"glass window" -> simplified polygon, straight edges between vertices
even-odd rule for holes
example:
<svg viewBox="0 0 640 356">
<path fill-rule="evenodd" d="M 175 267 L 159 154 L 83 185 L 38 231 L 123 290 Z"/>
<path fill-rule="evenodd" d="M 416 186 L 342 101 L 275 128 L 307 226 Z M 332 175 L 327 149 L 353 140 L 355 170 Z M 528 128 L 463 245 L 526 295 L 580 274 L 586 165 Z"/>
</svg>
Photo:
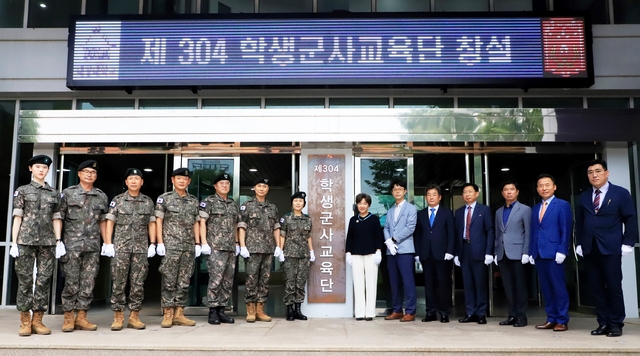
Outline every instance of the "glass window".
<svg viewBox="0 0 640 356">
<path fill-rule="evenodd" d="M 55 100 L 51 101 L 37 100 L 25 100 L 20 102 L 20 110 L 72 110 L 72 100 Z"/>
<path fill-rule="evenodd" d="M 197 12 L 197 0 L 144 0 L 143 9 L 143 14 L 192 14 Z"/>
<path fill-rule="evenodd" d="M 241 99 L 202 99 L 202 108 L 205 109 L 261 109 L 261 98 L 243 98 Z"/>
<path fill-rule="evenodd" d="M 265 101 L 265 108 L 325 108 L 325 98 L 267 98 Z"/>
<path fill-rule="evenodd" d="M 0 216 L 5 217 L 0 219 L 0 231 L 6 231 L 6 225 L 7 221 L 6 217 L 8 212 L 8 207 L 6 203 L 10 198 L 9 194 L 10 182 L 12 178 L 11 169 L 11 164 L 13 141 L 13 137 L 15 114 L 15 101 L 0 101 L 0 201 L 5 202 L 0 205 Z M 5 256 L 0 253 L 0 260 Z M 10 234 L 5 238 L 10 239 Z"/>
<path fill-rule="evenodd" d="M 254 13 L 255 7 L 255 0 L 202 0 L 201 9 L 201 13 L 207 13 L 211 14 L 216 13 L 222 14 L 227 13 Z"/>
<path fill-rule="evenodd" d="M 308 12 L 312 12 L 312 0 L 259 0 L 259 13 L 285 13 Z"/>
<path fill-rule="evenodd" d="M 590 108 L 629 108 L 630 105 L 629 98 L 587 98 L 587 107 Z"/>
<path fill-rule="evenodd" d="M 547 11 L 547 0 L 494 0 L 494 11 Z"/>
<path fill-rule="evenodd" d="M 139 99 L 139 109 L 197 109 L 197 99 Z"/>
<path fill-rule="evenodd" d="M 364 107 L 377 108 L 389 108 L 389 98 L 330 98 L 329 105 L 330 108 L 360 108 Z"/>
<path fill-rule="evenodd" d="M 607 4 L 608 0 L 554 0 L 554 10 L 557 11 L 570 13 L 572 12 L 585 11 L 589 12 L 593 24 L 609 24 L 609 13 Z"/>
<path fill-rule="evenodd" d="M 139 14 L 139 2 L 135 0 L 86 0 L 86 8 L 85 13 L 88 15 L 121 14 Z"/>
<path fill-rule="evenodd" d="M 523 108 L 583 108 L 583 98 L 579 97 L 555 97 L 551 98 L 523 98 Z"/>
<path fill-rule="evenodd" d="M 318 0 L 318 12 L 332 12 L 338 10 L 353 12 L 371 12 L 371 0 Z"/>
<path fill-rule="evenodd" d="M 24 0 L 0 0 L 0 28 L 20 28 L 23 26 L 24 8 Z"/>
<path fill-rule="evenodd" d="M 435 0 L 435 7 L 434 11 L 489 11 L 489 0 Z"/>
<path fill-rule="evenodd" d="M 640 98 L 638 97 L 637 97 L 633 99 L 634 101 L 634 108 L 639 109 L 640 107 Z"/>
<path fill-rule="evenodd" d="M 393 102 L 394 108 L 454 108 L 454 102 L 453 98 L 394 98 Z"/>
<path fill-rule="evenodd" d="M 68 27 L 70 22 L 70 16 L 75 15 L 79 15 L 81 11 L 81 6 L 82 0 L 69 0 L 65 1 L 55 0 L 38 0 L 38 1 L 29 1 L 28 26 L 30 28 L 45 28 Z"/>
<path fill-rule="evenodd" d="M 636 0 L 613 0 L 613 4 L 614 24 L 640 24 L 640 2 Z"/>
<path fill-rule="evenodd" d="M 458 107 L 461 108 L 518 108 L 518 98 L 458 98 Z"/>
<path fill-rule="evenodd" d="M 85 99 L 76 101 L 76 110 L 116 110 L 135 109 L 135 99 Z"/>
<path fill-rule="evenodd" d="M 412 0 L 377 0 L 377 12 L 426 12 L 430 11 L 430 0 L 418 0 L 420 1 Z"/>
</svg>

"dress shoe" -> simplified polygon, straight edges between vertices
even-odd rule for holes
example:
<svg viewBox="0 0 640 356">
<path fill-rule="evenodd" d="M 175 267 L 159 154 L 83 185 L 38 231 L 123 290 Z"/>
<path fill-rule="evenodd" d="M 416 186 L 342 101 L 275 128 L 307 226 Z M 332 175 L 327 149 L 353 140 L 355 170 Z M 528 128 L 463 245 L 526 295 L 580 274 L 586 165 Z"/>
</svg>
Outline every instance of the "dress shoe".
<svg viewBox="0 0 640 356">
<path fill-rule="evenodd" d="M 566 324 L 556 324 L 553 329 L 553 331 L 567 331 L 568 329 L 568 325 Z"/>
<path fill-rule="evenodd" d="M 355 320 L 358 321 L 362 321 L 365 319 L 362 317 L 356 317 Z"/>
<path fill-rule="evenodd" d="M 437 318 L 436 314 L 427 314 L 422 320 L 422 322 L 428 322 L 437 320 Z"/>
<path fill-rule="evenodd" d="M 468 315 L 464 317 L 459 319 L 458 321 L 461 323 L 465 323 L 476 322 L 478 321 L 478 316 L 474 315 Z"/>
<path fill-rule="evenodd" d="M 415 314 L 405 314 L 400 320 L 400 322 L 411 322 L 415 321 Z"/>
<path fill-rule="evenodd" d="M 447 315 L 442 315 L 440 319 L 440 322 L 443 323 L 449 323 L 449 316 Z"/>
<path fill-rule="evenodd" d="M 374 319 L 371 317 L 365 317 L 365 321 L 371 321 Z"/>
<path fill-rule="evenodd" d="M 478 319 L 477 323 L 480 324 L 487 324 L 487 321 L 485 316 L 484 315 L 480 315 L 479 317 L 478 315 Z"/>
<path fill-rule="evenodd" d="M 536 325 L 535 328 L 538 329 L 553 329 L 556 325 L 556 323 L 554 322 L 550 322 L 548 321 L 543 324 Z"/>
<path fill-rule="evenodd" d="M 402 312 L 392 312 L 392 314 L 388 315 L 383 319 L 388 320 L 393 320 L 402 319 L 404 315 L 403 314 Z"/>
<path fill-rule="evenodd" d="M 523 327 L 527 326 L 527 322 L 522 320 L 516 320 L 513 325 L 513 327 Z"/>
<path fill-rule="evenodd" d="M 609 331 L 606 335 L 608 337 L 617 337 L 622 336 L 622 328 L 616 327 L 611 327 Z"/>
<path fill-rule="evenodd" d="M 506 320 L 499 322 L 499 325 L 505 326 L 509 325 L 513 325 L 516 321 L 516 318 L 511 316 L 506 319 Z"/>
<path fill-rule="evenodd" d="M 610 329 L 608 325 L 601 325 L 596 329 L 591 331 L 591 335 L 596 336 L 602 335 L 606 335 L 609 331 Z"/>
</svg>

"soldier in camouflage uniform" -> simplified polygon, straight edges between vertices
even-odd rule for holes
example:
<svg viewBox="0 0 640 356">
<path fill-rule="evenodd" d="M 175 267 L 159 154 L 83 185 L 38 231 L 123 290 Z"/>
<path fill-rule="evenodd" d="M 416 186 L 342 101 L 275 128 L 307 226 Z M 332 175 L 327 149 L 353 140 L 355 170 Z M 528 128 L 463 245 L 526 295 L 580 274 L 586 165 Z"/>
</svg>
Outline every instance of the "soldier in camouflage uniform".
<svg viewBox="0 0 640 356">
<path fill-rule="evenodd" d="M 15 258 L 15 269 L 18 279 L 17 308 L 20 312 L 21 323 L 19 332 L 19 336 L 28 336 L 32 333 L 47 335 L 52 331 L 42 323 L 42 317 L 47 309 L 57 241 L 60 242 L 61 230 L 60 216 L 56 211 L 60 202 L 60 194 L 44 181 L 52 161 L 50 157 L 43 155 L 39 155 L 31 158 L 28 162 L 29 169 L 32 173 L 34 179 L 27 185 L 21 186 L 14 192 L 13 210 L 12 245 L 10 249 L 11 256 Z M 33 284 L 34 261 L 37 266 L 37 272 L 34 291 Z M 30 310 L 34 310 L 32 320 Z"/>
<path fill-rule="evenodd" d="M 236 225 L 238 221 L 239 208 L 237 203 L 228 196 L 231 186 L 229 173 L 222 173 L 214 179 L 213 184 L 217 194 L 211 195 L 200 203 L 200 235 L 204 253 L 205 246 L 210 246 L 212 251 L 208 259 L 207 264 L 209 275 L 207 299 L 210 308 L 208 322 L 215 325 L 222 323 L 234 323 L 234 319 L 228 316 L 223 312 L 231 294 L 236 263 L 236 257 L 239 252 L 239 248 Z"/>
<path fill-rule="evenodd" d="M 311 235 L 312 222 L 309 216 L 301 212 L 306 204 L 306 193 L 302 192 L 298 192 L 292 195 L 291 199 L 293 211 L 287 214 L 280 219 L 280 232 L 281 238 L 280 242 L 283 252 L 280 261 L 284 262 L 286 256 L 286 262 L 283 267 L 285 278 L 284 302 L 287 307 L 287 320 L 292 321 L 296 319 L 301 320 L 307 320 L 307 318 L 301 311 L 301 304 L 304 300 L 305 296 L 305 287 L 309 274 L 310 262 L 315 262 L 315 257 L 312 244 Z"/>
<path fill-rule="evenodd" d="M 272 319 L 264 311 L 264 304 L 267 299 L 269 278 L 274 256 L 279 257 L 282 251 L 279 245 L 280 225 L 278 221 L 278 211 L 276 206 L 265 198 L 269 190 L 269 178 L 258 178 L 254 183 L 255 197 L 245 202 L 240 208 L 238 227 L 239 242 L 241 249 L 240 253 L 245 260 L 246 281 L 245 286 L 245 299 L 247 310 L 247 322 L 264 321 L 268 322 Z M 270 252 L 275 248 L 275 253 Z"/>
<path fill-rule="evenodd" d="M 189 169 L 180 168 L 173 171 L 171 179 L 175 189 L 158 197 L 155 208 L 156 224 L 158 245 L 157 250 L 159 255 L 163 257 L 159 270 L 163 278 L 162 282 L 161 299 L 164 316 L 161 325 L 164 329 L 173 325 L 194 326 L 196 322 L 184 317 L 184 308 L 187 303 L 190 280 L 195 268 L 194 259 L 200 255 L 201 249 L 199 241 L 199 214 L 197 198 L 186 191 L 191 181 Z"/>
<path fill-rule="evenodd" d="M 86 315 L 93 298 L 93 291 L 99 267 L 100 241 L 105 231 L 106 226 L 105 217 L 107 212 L 108 202 L 107 196 L 99 189 L 92 186 L 97 178 L 98 163 L 92 159 L 81 163 L 78 167 L 79 184 L 66 188 L 62 193 L 61 202 L 58 211 L 63 222 L 63 239 L 67 252 L 60 260 L 65 282 L 61 297 L 64 314 L 62 332 L 70 332 L 74 329 L 96 331 L 98 326 L 86 320 Z M 77 310 L 77 315 L 74 321 L 74 314 Z"/>
<path fill-rule="evenodd" d="M 115 247 L 115 257 L 111 264 L 112 290 L 111 301 L 115 319 L 110 329 L 116 331 L 123 329 L 124 317 L 124 311 L 126 302 L 125 287 L 129 280 L 129 304 L 130 314 L 127 325 L 128 328 L 145 329 L 145 324 L 139 320 L 139 314 L 144 296 L 144 284 L 148 271 L 148 241 L 155 245 L 156 235 L 154 204 L 149 197 L 141 193 L 140 190 L 144 182 L 142 172 L 136 168 L 129 168 L 125 175 L 125 184 L 129 190 L 115 197 L 109 205 L 109 210 L 106 216 L 107 222 L 105 242 L 109 246 L 112 242 L 112 234 Z"/>
</svg>

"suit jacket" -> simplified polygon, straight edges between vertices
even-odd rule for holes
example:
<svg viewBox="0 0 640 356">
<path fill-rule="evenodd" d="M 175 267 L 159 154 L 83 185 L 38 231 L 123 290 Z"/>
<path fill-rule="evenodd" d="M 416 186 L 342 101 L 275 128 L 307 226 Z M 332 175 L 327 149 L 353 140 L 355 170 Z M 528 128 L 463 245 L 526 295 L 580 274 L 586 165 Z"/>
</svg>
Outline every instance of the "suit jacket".
<svg viewBox="0 0 640 356">
<path fill-rule="evenodd" d="M 397 253 L 402 254 L 411 253 L 415 253 L 413 238 L 413 234 L 415 229 L 417 217 L 417 210 L 414 205 L 406 201 L 402 206 L 397 221 L 394 222 L 394 220 L 396 205 L 394 204 L 387 212 L 384 230 L 384 235 L 385 241 L 391 238 L 394 238 L 398 247 Z M 388 248 L 386 253 L 389 254 Z"/>
<path fill-rule="evenodd" d="M 496 213 L 495 220 L 495 229 L 496 233 L 495 246 L 495 251 L 498 261 L 502 260 L 505 254 L 508 259 L 513 260 L 521 260 L 523 254 L 529 254 L 529 243 L 531 231 L 530 229 L 531 223 L 531 208 L 528 206 L 516 201 L 513 205 L 505 226 L 503 219 L 504 206 L 500 207 Z"/>
<path fill-rule="evenodd" d="M 440 205 L 436 213 L 433 226 L 430 225 L 429 218 L 429 206 L 417 213 L 417 223 L 414 235 L 414 242 L 416 253 L 422 261 L 430 257 L 442 262 L 446 253 L 453 255 L 455 254 L 455 233 L 453 213 L 450 209 Z"/>
<path fill-rule="evenodd" d="M 492 216 L 490 208 L 488 206 L 476 203 L 475 209 L 473 209 L 470 227 L 470 245 L 473 259 L 480 261 L 485 259 L 485 255 L 493 256 L 495 236 Z M 467 205 L 456 210 L 455 215 L 456 247 L 457 254 L 462 262 L 461 254 L 463 242 L 463 238 L 466 225 L 465 216 L 465 209 L 467 209 Z"/>
<path fill-rule="evenodd" d="M 592 195 L 592 189 L 585 190 L 580 197 L 580 205 L 576 213 L 576 232 L 577 244 L 582 246 L 583 253 L 588 255 L 591 251 L 593 238 L 597 242 L 599 250 L 605 255 L 621 255 L 621 244 L 633 246 L 638 242 L 638 223 L 636 213 L 630 193 L 625 188 L 609 183 L 609 187 L 605 196 L 601 197 L 602 204 L 597 214 L 593 208 Z"/>
<path fill-rule="evenodd" d="M 567 201 L 554 197 L 549 204 L 541 223 L 539 220 L 539 215 L 541 203 L 536 204 L 532 209 L 531 220 L 531 235 L 529 252 L 534 259 L 539 257 L 547 259 L 554 259 L 557 252 L 567 255 L 569 243 L 572 231 L 572 214 L 570 205 Z"/>
</svg>

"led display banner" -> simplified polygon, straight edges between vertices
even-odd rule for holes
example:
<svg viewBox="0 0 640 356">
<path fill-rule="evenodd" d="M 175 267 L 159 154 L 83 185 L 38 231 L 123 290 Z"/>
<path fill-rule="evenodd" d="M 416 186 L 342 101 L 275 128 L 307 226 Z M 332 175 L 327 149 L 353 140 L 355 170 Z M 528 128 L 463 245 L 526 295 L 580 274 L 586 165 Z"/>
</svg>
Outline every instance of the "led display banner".
<svg viewBox="0 0 640 356">
<path fill-rule="evenodd" d="M 590 26 L 584 17 L 530 17 L 506 16 L 474 17 L 408 16 L 391 18 L 369 13 L 365 16 L 330 18 L 319 15 L 306 18 L 277 18 L 255 15 L 156 20 L 131 17 L 113 19 L 77 17 L 70 30 L 67 86 L 73 89 L 98 88 L 188 87 L 193 88 L 248 86 L 469 86 L 540 87 L 585 87 L 593 84 Z"/>
</svg>

